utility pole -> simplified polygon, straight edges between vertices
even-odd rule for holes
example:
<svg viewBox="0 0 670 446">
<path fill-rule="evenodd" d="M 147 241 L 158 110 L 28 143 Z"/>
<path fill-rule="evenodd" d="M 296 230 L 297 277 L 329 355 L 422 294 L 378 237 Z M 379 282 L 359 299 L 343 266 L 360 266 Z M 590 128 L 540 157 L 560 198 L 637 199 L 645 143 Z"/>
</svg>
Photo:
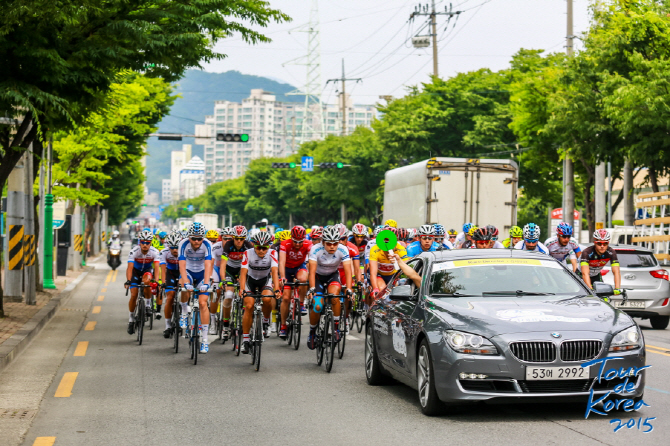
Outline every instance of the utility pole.
<svg viewBox="0 0 670 446">
<path fill-rule="evenodd" d="M 346 91 L 346 81 L 353 81 L 360 82 L 363 80 L 360 78 L 355 78 L 347 79 L 345 75 L 344 60 L 342 58 L 342 77 L 338 79 L 329 79 L 326 84 L 327 85 L 330 81 L 334 82 L 341 81 L 342 83 L 341 99 L 342 119 L 342 136 L 345 136 L 347 133 L 346 127 L 347 115 L 347 109 L 346 102 L 347 104 Z"/>
<path fill-rule="evenodd" d="M 11 302 L 22 302 L 22 292 L 24 260 L 24 220 L 26 199 L 24 195 L 25 187 L 25 180 L 24 176 L 27 169 L 27 151 L 20 159 L 10 174 L 7 183 L 7 213 L 6 217 L 7 225 L 7 255 L 5 267 L 4 290 L 4 298 Z"/>
<path fill-rule="evenodd" d="M 562 204 L 564 221 L 572 225 L 574 220 L 573 216 L 574 210 L 574 173 L 572 161 L 566 154 L 563 164 L 563 206 Z M 566 52 L 569 58 L 573 53 L 573 43 L 574 39 L 573 32 L 573 0 L 567 0 L 567 33 Z M 574 228 L 575 233 L 581 230 L 581 225 Z"/>
<path fill-rule="evenodd" d="M 42 229 L 44 236 L 44 243 L 42 247 L 43 263 L 43 288 L 48 289 L 55 289 L 56 286 L 53 280 L 53 236 L 54 232 L 53 227 L 53 210 L 52 179 L 52 136 L 50 136 L 47 151 L 47 164 L 46 168 L 47 172 L 45 201 L 44 210 L 44 223 Z"/>
<path fill-rule="evenodd" d="M 432 0 L 431 4 L 431 8 L 430 12 L 426 7 L 417 6 L 414 12 L 410 16 L 410 20 L 417 16 L 428 16 L 430 21 L 429 25 L 431 30 L 430 38 L 432 38 L 433 66 L 433 75 L 437 78 L 439 74 L 438 67 L 438 57 L 437 34 L 437 15 L 447 15 L 449 18 L 460 15 L 462 11 L 452 11 L 445 6 L 445 12 L 437 12 L 435 8 L 435 0 Z M 419 48 L 428 46 L 428 41 L 420 38 L 424 36 L 416 36 L 413 39 L 414 46 Z"/>
<path fill-rule="evenodd" d="M 33 156 L 34 144 L 31 143 L 26 153 L 24 173 L 25 188 L 24 193 L 25 204 L 24 223 L 24 245 L 23 249 L 24 261 L 24 277 L 25 303 L 28 305 L 36 305 L 36 299 L 35 260 L 35 252 L 36 246 L 34 220 L 33 171 Z"/>
</svg>

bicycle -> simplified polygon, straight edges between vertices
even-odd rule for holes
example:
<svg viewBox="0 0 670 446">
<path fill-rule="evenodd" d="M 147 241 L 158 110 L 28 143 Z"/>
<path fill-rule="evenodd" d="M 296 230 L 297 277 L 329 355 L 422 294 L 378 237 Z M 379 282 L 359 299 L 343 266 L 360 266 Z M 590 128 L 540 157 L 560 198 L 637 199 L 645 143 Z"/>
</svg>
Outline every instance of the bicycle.
<svg viewBox="0 0 670 446">
<path fill-rule="evenodd" d="M 141 282 L 138 286 L 138 291 L 136 307 L 134 313 L 134 319 L 135 329 L 137 336 L 138 345 L 142 345 L 143 341 L 143 331 L 147 316 L 146 311 L 146 306 L 144 298 L 144 289 L 148 287 Z M 130 290 L 130 286 L 126 291 L 126 297 Z"/>
<path fill-rule="evenodd" d="M 173 348 L 177 354 L 179 350 L 179 338 L 181 335 L 182 330 L 180 326 L 181 308 L 181 304 L 180 300 L 182 290 L 181 285 L 178 285 L 175 290 L 172 306 L 171 331 L 171 335 L 173 338 Z"/>
<path fill-rule="evenodd" d="M 291 296 L 289 312 L 286 322 L 287 328 L 287 339 L 288 345 L 293 345 L 295 350 L 299 349 L 301 333 L 302 319 L 300 299 L 298 291 L 298 286 L 309 286 L 309 282 L 288 282 L 284 284 L 291 287 Z"/>
<path fill-rule="evenodd" d="M 362 284 L 357 284 L 353 286 L 354 291 L 354 295 L 352 299 L 352 306 L 349 313 L 349 318 L 348 325 L 352 328 L 356 325 L 357 332 L 361 334 L 364 324 L 365 311 L 364 307 L 365 303 L 364 289 Z"/>
<path fill-rule="evenodd" d="M 346 315 L 346 308 L 347 302 L 345 294 L 341 292 L 340 296 L 341 308 L 340 313 L 341 311 L 338 327 L 340 335 L 339 336 L 339 341 L 337 341 L 338 359 L 342 359 L 344 354 L 345 347 L 348 322 Z"/>
<path fill-rule="evenodd" d="M 233 350 L 236 356 L 239 356 L 242 342 L 243 340 L 243 328 L 242 324 L 243 310 L 243 299 L 239 295 L 237 291 L 234 296 L 231 312 L 231 318 L 230 322 L 231 326 L 231 335 L 233 339 Z"/>
<path fill-rule="evenodd" d="M 191 348 L 191 354 L 190 358 L 194 360 L 194 365 L 197 365 L 198 356 L 201 343 L 200 328 L 201 322 L 200 317 L 199 300 L 198 296 L 194 290 L 190 291 L 189 302 L 191 304 L 191 313 L 189 323 L 186 330 L 186 335 L 189 339 L 189 344 Z"/>
<path fill-rule="evenodd" d="M 263 327 L 262 300 L 263 297 L 269 297 L 262 294 L 245 294 L 245 297 L 251 297 L 255 299 L 254 308 L 253 306 L 252 324 L 249 341 L 250 345 L 251 364 L 255 366 L 255 371 L 258 371 L 260 367 L 261 355 L 261 348 L 264 341 Z"/>
<path fill-rule="evenodd" d="M 328 294 L 323 294 L 323 307 L 319 321 L 315 333 L 316 339 L 315 339 L 317 362 L 318 367 L 323 363 L 324 355 L 326 360 L 325 365 L 326 370 L 329 374 L 332 369 L 336 340 L 334 334 L 335 333 L 334 318 L 331 301 L 334 298 L 340 298 L 340 295 Z"/>
</svg>

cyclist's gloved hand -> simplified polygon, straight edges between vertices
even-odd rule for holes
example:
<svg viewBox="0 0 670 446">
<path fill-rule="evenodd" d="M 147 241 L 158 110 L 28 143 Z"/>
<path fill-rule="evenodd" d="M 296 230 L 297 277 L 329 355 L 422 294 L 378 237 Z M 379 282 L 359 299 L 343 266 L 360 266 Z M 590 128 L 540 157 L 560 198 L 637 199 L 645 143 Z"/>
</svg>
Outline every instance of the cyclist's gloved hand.
<svg viewBox="0 0 670 446">
<path fill-rule="evenodd" d="M 347 289 L 346 291 L 346 295 L 347 297 L 351 297 L 353 295 L 353 291 L 351 289 Z"/>
<path fill-rule="evenodd" d="M 209 287 L 209 284 L 205 283 L 201 283 L 199 286 L 199 291 L 204 292 L 208 291 Z"/>
<path fill-rule="evenodd" d="M 374 290 L 373 288 L 372 295 L 373 297 L 377 297 L 379 293 L 379 289 L 375 288 Z"/>
<path fill-rule="evenodd" d="M 315 288 L 310 288 L 308 291 L 308 295 L 314 295 L 316 292 Z"/>
<path fill-rule="evenodd" d="M 185 284 L 184 288 L 188 291 L 193 291 L 193 287 L 192 284 L 188 283 L 186 284 Z"/>
<path fill-rule="evenodd" d="M 124 283 L 124 287 L 127 288 L 131 285 L 131 281 L 129 280 L 128 280 Z"/>
<path fill-rule="evenodd" d="M 621 295 L 623 290 L 621 289 L 614 289 L 613 291 L 614 295 Z"/>
</svg>

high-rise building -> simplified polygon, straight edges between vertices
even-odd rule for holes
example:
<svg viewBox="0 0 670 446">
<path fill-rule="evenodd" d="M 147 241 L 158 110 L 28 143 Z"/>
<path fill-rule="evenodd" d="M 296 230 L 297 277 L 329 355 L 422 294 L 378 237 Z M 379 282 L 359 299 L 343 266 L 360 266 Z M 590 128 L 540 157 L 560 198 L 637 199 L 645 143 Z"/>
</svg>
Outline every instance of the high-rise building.
<svg viewBox="0 0 670 446">
<path fill-rule="evenodd" d="M 162 182 L 162 187 L 161 202 L 164 204 L 170 204 L 172 201 L 172 196 L 171 179 L 163 179 Z"/>
<path fill-rule="evenodd" d="M 206 117 L 205 124 L 197 125 L 194 133 L 204 138 L 196 139 L 196 143 L 203 143 L 205 148 L 206 185 L 242 176 L 251 160 L 263 157 L 283 157 L 294 153 L 301 143 L 300 139 L 305 111 L 304 103 L 294 102 L 278 102 L 274 94 L 258 89 L 252 89 L 250 97 L 239 103 L 227 101 L 216 101 L 213 115 Z M 376 114 L 376 107 L 354 105 L 347 99 L 347 133 L 351 133 L 357 126 L 369 127 Z M 326 135 L 342 135 L 342 112 L 341 105 L 333 105 L 322 105 L 324 119 L 324 123 L 311 123 L 312 130 L 325 127 Z M 218 141 L 213 137 L 218 133 L 247 133 L 250 137 L 247 143 Z"/>
<path fill-rule="evenodd" d="M 183 200 L 197 197 L 203 194 L 205 190 L 205 165 L 201 158 L 195 156 L 181 169 L 179 174 L 180 188 L 180 199 Z"/>
<path fill-rule="evenodd" d="M 191 158 L 191 144 L 184 144 L 181 151 L 171 151 L 171 186 L 172 190 L 171 197 L 175 202 L 184 198 L 180 196 L 180 172 L 183 167 Z"/>
</svg>

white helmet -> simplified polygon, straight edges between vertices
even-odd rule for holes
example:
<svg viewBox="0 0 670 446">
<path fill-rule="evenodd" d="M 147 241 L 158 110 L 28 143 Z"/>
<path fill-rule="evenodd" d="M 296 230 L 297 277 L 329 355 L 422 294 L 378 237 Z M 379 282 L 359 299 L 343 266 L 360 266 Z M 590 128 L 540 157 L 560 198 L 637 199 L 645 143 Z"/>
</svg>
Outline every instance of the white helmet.
<svg viewBox="0 0 670 446">
<path fill-rule="evenodd" d="M 264 246 L 269 245 L 272 241 L 272 235 L 268 232 L 262 231 L 258 231 L 252 238 L 252 243 Z"/>
<path fill-rule="evenodd" d="M 149 230 L 142 230 L 144 231 L 140 231 L 137 235 L 138 240 L 141 241 L 152 241 L 154 237 L 153 233 Z"/>
<path fill-rule="evenodd" d="M 432 225 L 422 225 L 418 230 L 418 235 L 421 236 L 431 236 L 435 235 L 435 227 Z"/>
<path fill-rule="evenodd" d="M 540 235 L 540 228 L 537 224 L 533 223 L 528 223 L 523 227 L 524 240 L 531 242 L 534 241 L 539 241 Z"/>
<path fill-rule="evenodd" d="M 112 237 L 117 238 L 115 237 L 119 237 L 119 232 L 118 230 L 114 230 L 112 233 Z"/>
<path fill-rule="evenodd" d="M 329 226 L 325 228 L 324 227 L 322 238 L 324 242 L 327 241 L 331 242 L 338 241 L 340 240 L 340 236 L 341 232 L 339 227 L 336 225 L 332 226 Z"/>
</svg>

